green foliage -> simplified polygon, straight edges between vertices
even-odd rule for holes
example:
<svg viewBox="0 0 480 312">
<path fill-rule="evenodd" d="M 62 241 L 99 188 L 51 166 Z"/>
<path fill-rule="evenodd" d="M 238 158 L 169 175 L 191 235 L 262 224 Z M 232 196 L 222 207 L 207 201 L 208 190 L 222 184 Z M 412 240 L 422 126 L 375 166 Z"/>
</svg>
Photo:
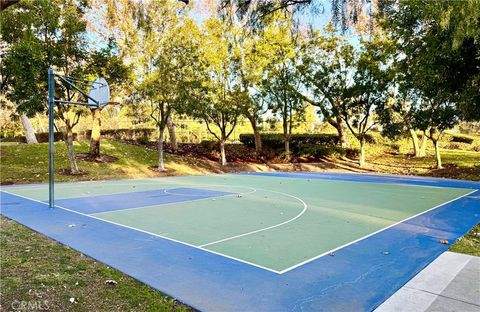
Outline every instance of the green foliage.
<svg viewBox="0 0 480 312">
<path fill-rule="evenodd" d="M 217 149 L 218 147 L 218 142 L 213 140 L 203 140 L 200 142 L 200 146 L 204 149 L 208 151 L 213 151 Z"/>
<path fill-rule="evenodd" d="M 292 134 L 290 140 L 292 147 L 299 145 L 334 145 L 338 144 L 339 139 L 337 135 L 333 134 Z M 262 133 L 261 135 L 262 141 L 265 147 L 275 149 L 282 148 L 284 144 L 284 138 L 282 134 L 278 133 Z M 242 143 L 248 146 L 253 147 L 255 146 L 254 134 L 241 134 L 239 138 Z"/>
<path fill-rule="evenodd" d="M 452 142 L 457 142 L 471 144 L 474 142 L 474 138 L 466 136 L 458 135 L 453 135 L 451 139 Z"/>
<path fill-rule="evenodd" d="M 478 86 L 480 79 L 480 61 L 478 57 L 480 49 L 480 29 L 478 21 L 480 13 L 478 0 L 429 2 L 430 1 L 385 1 L 383 18 L 381 23 L 392 42 L 396 43 L 393 53 L 396 61 L 396 66 L 405 89 L 413 90 L 422 100 L 435 101 L 437 105 L 449 105 L 458 110 L 462 118 L 471 120 L 480 119 L 480 92 Z"/>
<path fill-rule="evenodd" d="M 301 62 L 296 66 L 301 76 L 302 88 L 295 90 L 303 95 L 301 96 L 311 104 L 319 107 L 323 116 L 327 121 L 332 122 L 334 118 L 340 115 L 340 106 L 348 100 L 350 95 L 348 89 L 350 86 L 351 76 L 355 69 L 356 52 L 353 46 L 336 32 L 330 23 L 323 32 L 317 31 L 311 31 L 306 40 L 302 43 L 300 51 L 301 55 Z M 305 91 L 309 91 L 312 96 L 306 96 Z"/>
<path fill-rule="evenodd" d="M 133 140 L 137 141 L 139 140 L 143 140 L 148 142 L 150 139 L 154 139 L 154 136 L 156 132 L 156 129 L 146 128 L 137 128 L 133 129 L 105 129 L 101 130 L 102 137 L 118 140 Z M 85 133 L 87 139 L 89 139 L 91 135 L 91 130 L 87 130 Z"/>
<path fill-rule="evenodd" d="M 7 137 L 1 141 L 5 142 L 13 142 L 26 143 L 26 139 L 25 136 L 14 136 L 12 137 Z M 47 143 L 49 140 L 49 133 L 41 132 L 42 133 L 37 133 L 36 136 L 38 143 Z M 64 133 L 60 132 L 55 132 L 54 135 L 54 140 L 55 142 L 60 141 L 64 139 Z M 74 139 L 76 139 L 78 134 L 74 133 L 73 135 Z"/>
<path fill-rule="evenodd" d="M 293 153 L 301 157 L 313 157 L 317 158 L 326 157 L 341 157 L 346 156 L 346 150 L 339 146 L 335 146 L 321 145 L 319 146 L 307 144 L 307 145 L 302 144 L 293 148 Z"/>
<path fill-rule="evenodd" d="M 187 108 L 186 112 L 204 121 L 209 132 L 222 144 L 229 138 L 236 126 L 242 110 L 242 102 L 245 96 L 241 89 L 238 72 L 235 68 L 235 60 L 233 46 L 233 34 L 234 30 L 232 25 L 226 22 L 213 18 L 205 20 L 204 27 L 205 32 L 202 43 L 203 47 L 203 52 L 201 56 L 202 71 L 202 88 L 198 90 L 198 101 L 194 102 Z"/>
<path fill-rule="evenodd" d="M 125 65 L 123 58 L 118 53 L 118 49 L 114 40 L 111 38 L 107 47 L 105 47 L 91 53 L 88 60 L 85 71 L 87 75 L 94 79 L 97 77 L 102 77 L 106 79 L 110 88 L 111 94 L 116 94 L 121 92 L 126 82 L 132 78 L 132 66 Z"/>
</svg>

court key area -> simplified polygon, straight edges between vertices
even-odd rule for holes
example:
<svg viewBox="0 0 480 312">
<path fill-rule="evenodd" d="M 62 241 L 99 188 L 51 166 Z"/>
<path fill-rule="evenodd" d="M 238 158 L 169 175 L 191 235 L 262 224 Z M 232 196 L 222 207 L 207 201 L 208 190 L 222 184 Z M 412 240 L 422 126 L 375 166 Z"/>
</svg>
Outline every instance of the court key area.
<svg viewBox="0 0 480 312">
<path fill-rule="evenodd" d="M 161 291 L 195 308 L 208 311 L 229 310 L 373 310 L 417 273 L 448 248 L 448 244 L 441 244 L 440 239 L 452 242 L 480 221 L 479 183 L 435 179 L 373 175 L 310 173 L 244 173 L 238 174 L 194 176 L 126 180 L 66 183 L 57 183 L 55 209 L 48 208 L 48 187 L 44 184 L 2 187 L 2 214 L 132 276 Z"/>
</svg>

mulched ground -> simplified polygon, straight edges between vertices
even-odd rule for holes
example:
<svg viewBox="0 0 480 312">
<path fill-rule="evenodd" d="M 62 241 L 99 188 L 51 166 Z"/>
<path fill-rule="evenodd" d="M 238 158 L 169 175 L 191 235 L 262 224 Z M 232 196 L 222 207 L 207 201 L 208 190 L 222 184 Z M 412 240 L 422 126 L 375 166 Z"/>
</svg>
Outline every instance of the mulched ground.
<svg viewBox="0 0 480 312">
<path fill-rule="evenodd" d="M 321 158 L 311 157 L 298 157 L 292 154 L 289 160 L 282 157 L 280 153 L 270 150 L 266 150 L 259 154 L 256 153 L 254 148 L 249 147 L 242 144 L 226 144 L 226 149 L 227 161 L 237 163 L 254 163 L 258 164 L 273 163 L 279 164 L 296 163 L 315 163 L 325 161 Z M 203 144 L 191 143 L 179 143 L 177 151 L 173 149 L 170 143 L 164 142 L 164 148 L 165 152 L 179 156 L 187 156 L 199 159 L 204 159 L 218 162 L 220 159 L 220 153 L 218 147 L 214 146 L 207 146 Z M 127 140 L 122 142 L 138 146 L 145 146 L 150 149 L 157 150 L 157 142 L 149 142 L 146 144 L 141 144 L 133 140 Z"/>
<path fill-rule="evenodd" d="M 76 159 L 93 162 L 100 163 L 112 163 L 117 161 L 119 159 L 118 158 L 113 156 L 102 154 L 98 157 L 92 157 L 90 154 L 86 153 L 76 154 Z"/>
</svg>

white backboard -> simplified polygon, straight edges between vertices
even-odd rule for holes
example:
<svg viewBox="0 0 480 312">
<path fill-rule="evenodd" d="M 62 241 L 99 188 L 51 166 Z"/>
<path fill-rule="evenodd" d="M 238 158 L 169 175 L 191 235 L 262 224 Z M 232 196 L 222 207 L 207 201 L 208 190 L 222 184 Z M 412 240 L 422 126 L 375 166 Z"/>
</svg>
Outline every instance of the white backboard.
<svg viewBox="0 0 480 312">
<path fill-rule="evenodd" d="M 89 96 L 99 102 L 99 107 L 102 108 L 108 104 L 110 100 L 110 90 L 107 81 L 103 78 L 96 78 L 90 87 Z M 96 103 L 90 99 L 88 99 L 88 104 L 92 106 L 96 106 Z"/>
</svg>

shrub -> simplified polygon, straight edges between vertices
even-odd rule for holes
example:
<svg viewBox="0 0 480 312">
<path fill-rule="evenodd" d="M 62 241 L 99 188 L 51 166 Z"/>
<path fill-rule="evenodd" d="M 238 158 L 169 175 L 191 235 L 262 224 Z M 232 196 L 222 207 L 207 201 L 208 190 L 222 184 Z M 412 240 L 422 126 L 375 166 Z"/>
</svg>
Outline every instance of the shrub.
<svg viewBox="0 0 480 312">
<path fill-rule="evenodd" d="M 135 141 L 139 144 L 144 145 L 148 145 L 148 144 L 150 141 L 149 137 L 143 136 L 141 137 L 140 137 Z"/>
<path fill-rule="evenodd" d="M 217 141 L 209 140 L 203 140 L 200 142 L 200 146 L 204 149 L 209 151 L 213 151 L 217 149 L 218 145 Z"/>
<path fill-rule="evenodd" d="M 453 135 L 451 141 L 452 142 L 463 143 L 472 144 L 474 142 L 474 138 L 466 136 L 457 135 Z"/>
<path fill-rule="evenodd" d="M 147 140 L 155 135 L 157 129 L 151 128 L 141 128 L 137 129 L 114 129 L 102 130 L 101 133 L 103 137 L 108 138 L 119 140 L 146 140 L 143 138 L 147 138 Z M 85 133 L 87 139 L 90 139 L 91 135 L 91 130 L 87 130 Z"/>
<path fill-rule="evenodd" d="M 348 148 L 346 149 L 345 150 L 347 159 L 348 158 L 354 159 L 359 157 L 359 149 L 355 148 Z"/>
<path fill-rule="evenodd" d="M 346 150 L 338 146 L 332 145 L 314 145 L 308 144 L 310 145 L 300 145 L 295 149 L 294 153 L 299 156 L 308 157 L 318 157 L 339 156 L 346 156 Z"/>
<path fill-rule="evenodd" d="M 309 144 L 313 145 L 317 144 L 328 145 L 334 145 L 338 144 L 339 140 L 338 135 L 334 134 L 294 134 L 291 136 L 290 145 L 293 150 L 297 146 L 304 144 Z M 275 149 L 284 148 L 284 139 L 282 134 L 278 133 L 261 133 L 262 145 L 267 148 Z M 253 134 L 241 134 L 239 138 L 242 143 L 248 146 L 253 147 L 255 146 L 255 140 Z"/>
<path fill-rule="evenodd" d="M 13 142 L 26 143 L 26 139 L 25 136 L 18 136 L 14 137 L 7 137 L 2 139 L 3 142 Z M 35 133 L 38 143 L 47 143 L 49 140 L 49 133 L 45 133 L 41 132 L 43 133 Z M 54 135 L 54 140 L 55 142 L 63 140 L 63 132 L 55 132 Z M 77 133 L 73 133 L 74 140 L 78 139 L 77 138 Z"/>
</svg>

